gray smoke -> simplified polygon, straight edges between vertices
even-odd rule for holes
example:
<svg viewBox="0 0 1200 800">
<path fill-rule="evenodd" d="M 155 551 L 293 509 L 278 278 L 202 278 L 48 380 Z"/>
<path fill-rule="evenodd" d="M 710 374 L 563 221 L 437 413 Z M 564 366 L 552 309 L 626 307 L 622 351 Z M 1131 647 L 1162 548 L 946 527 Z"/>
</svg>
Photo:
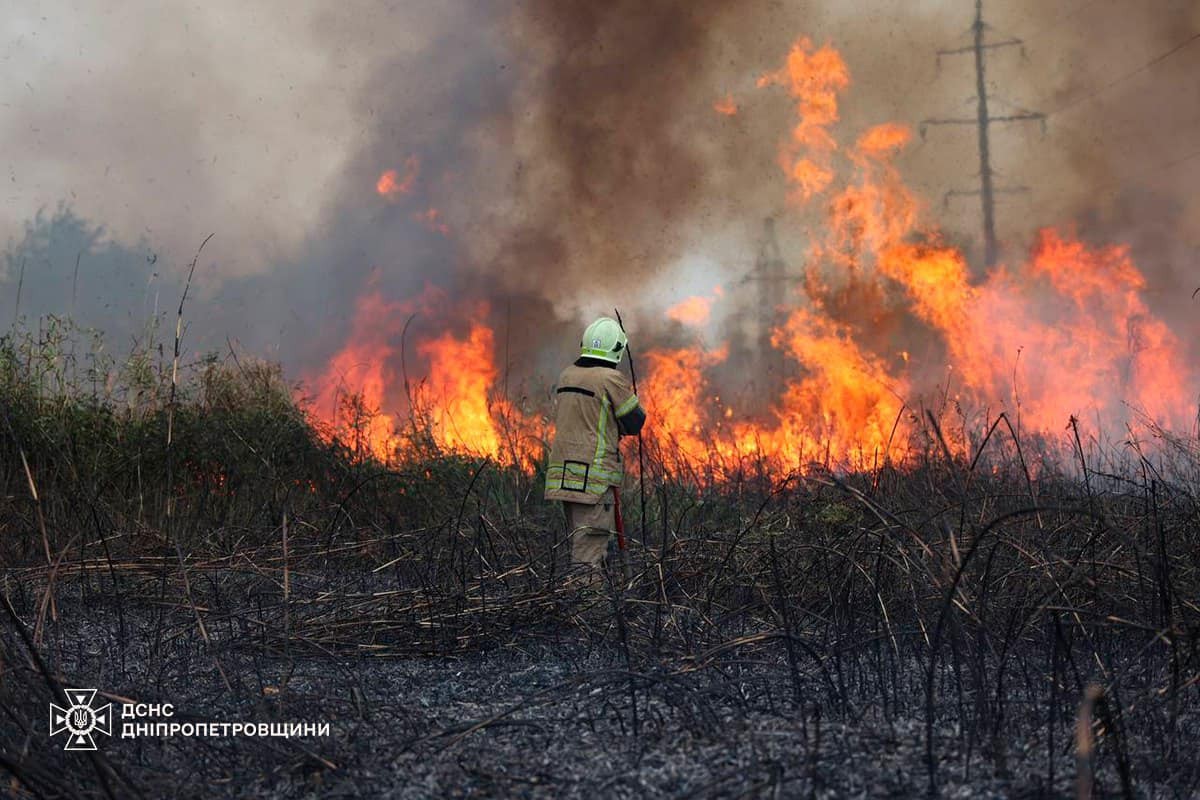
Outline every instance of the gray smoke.
<svg viewBox="0 0 1200 800">
<path fill-rule="evenodd" d="M 5 25 L 0 127 L 6 143 L 8 255 L 4 286 L 13 292 L 22 251 L 53 233 L 51 213 L 25 232 L 38 210 L 64 202 L 92 229 L 105 228 L 80 257 L 84 277 L 126 251 L 125 284 L 96 279 L 87 293 L 57 291 L 74 267 L 75 245 L 63 239 L 43 265 L 27 268 L 26 315 L 73 310 L 98 320 L 144 316 L 147 283 L 176 287 L 199 241 L 216 232 L 201 261 L 190 334 L 193 348 L 222 348 L 227 337 L 298 372 L 314 372 L 340 346 L 369 275 L 389 297 L 410 298 L 431 282 L 458 296 L 487 298 L 515 359 L 540 367 L 548 339 L 570 341 L 579 322 L 616 305 L 629 308 L 640 329 L 668 332 L 658 317 L 666 301 L 711 290 L 674 269 L 699 255 L 714 261 L 714 279 L 733 284 L 750 267 L 762 217 L 778 215 L 785 257 L 798 263 L 820 204 L 807 215 L 788 209 L 775 149 L 793 121 L 793 105 L 782 91 L 753 88 L 757 76 L 778 66 L 799 34 L 838 47 L 852 72 L 838 138 L 875 123 L 974 114 L 970 57 L 933 58 L 935 50 L 968 45 L 972 4 L 937 0 L 916 3 L 671 0 L 372 3 L 334 11 L 323 2 L 212 3 L 169 10 L 147 1 L 122 5 L 42 3 L 37 14 L 14 13 Z M 1200 43 L 1149 64 L 1200 29 L 1195 3 L 1159 0 L 1133 5 L 1078 2 L 990 4 L 991 36 L 1022 36 L 1027 46 L 988 54 L 995 113 L 1025 108 L 1051 112 L 1045 136 L 1036 125 L 1000 126 L 994 136 L 995 167 L 1004 181 L 1033 191 L 1003 199 L 998 217 L 1007 259 L 1019 259 L 1037 227 L 1075 221 L 1090 240 L 1130 242 L 1151 283 L 1149 300 L 1187 341 L 1200 339 L 1193 302 L 1200 207 L 1192 190 L 1200 158 L 1185 160 L 1196 142 Z M 979 209 L 971 198 L 940 205 L 946 189 L 974 187 L 978 166 L 971 128 L 940 128 L 910 146 L 899 166 L 952 240 L 976 247 Z M 410 191 L 389 201 L 373 190 L 379 175 L 415 156 L 420 165 Z M 740 108 L 733 118 L 715 113 L 712 105 L 729 94 Z M 434 209 L 445 234 L 418 218 Z"/>
</svg>

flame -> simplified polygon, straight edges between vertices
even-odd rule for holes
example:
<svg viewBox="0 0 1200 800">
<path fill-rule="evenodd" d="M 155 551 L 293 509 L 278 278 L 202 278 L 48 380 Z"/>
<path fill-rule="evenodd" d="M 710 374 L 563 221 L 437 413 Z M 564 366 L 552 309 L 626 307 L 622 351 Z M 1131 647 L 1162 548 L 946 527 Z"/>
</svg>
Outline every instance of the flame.
<svg viewBox="0 0 1200 800">
<path fill-rule="evenodd" d="M 642 391 L 644 404 L 651 409 L 672 409 L 670 414 L 656 414 L 651 436 L 658 445 L 663 463 L 672 471 L 681 471 L 691 464 L 708 461 L 712 450 L 716 448 L 715 455 L 720 456 L 727 444 L 709 435 L 709 426 L 705 413 L 709 408 L 703 370 L 726 360 L 728 350 L 724 349 L 708 352 L 699 347 L 666 350 L 653 350 L 646 352 L 651 374 Z"/>
<path fill-rule="evenodd" d="M 1126 402 L 1165 426 L 1179 428 L 1187 425 L 1191 410 L 1183 380 L 1188 375 L 1181 344 L 1162 321 L 1152 316 L 1137 292 L 1143 281 L 1123 246 L 1091 249 L 1051 229 L 1042 230 L 1028 261 L 1013 271 L 998 269 L 979 285 L 970 285 L 962 255 L 944 246 L 897 245 L 881 258 L 881 268 L 904 285 L 917 315 L 942 334 L 952 367 L 974 397 L 1007 400 L 1031 429 L 1047 433 L 1060 428 L 1073 416 L 1096 415 L 1116 421 L 1128 416 L 1121 407 Z"/>
<path fill-rule="evenodd" d="M 422 441 L 431 444 L 440 452 L 491 458 L 503 464 L 534 465 L 550 431 L 538 415 L 523 415 L 509 399 L 496 396 L 495 332 L 481 321 L 489 315 L 486 304 L 454 309 L 445 294 L 431 288 L 409 302 L 388 301 L 372 283 L 359 298 L 348 342 L 331 358 L 325 370 L 313 381 L 318 389 L 309 407 L 327 436 L 348 443 L 357 452 L 388 462 L 423 456 Z M 398 375 L 401 342 L 407 325 L 417 314 L 441 324 L 465 317 L 468 321 L 465 337 L 447 331 L 415 342 L 416 362 L 405 366 L 413 370 L 406 388 Z M 398 418 L 406 423 L 398 428 Z"/>
<path fill-rule="evenodd" d="M 389 302 L 373 285 L 357 299 L 355 315 L 349 339 L 330 360 L 323 373 L 313 381 L 317 390 L 311 406 L 316 417 L 324 424 L 328 435 L 348 442 L 356 452 L 368 453 L 383 460 L 389 459 L 396 445 L 396 433 L 393 417 L 386 412 L 390 389 L 395 383 L 395 374 L 391 365 L 396 351 L 392 342 L 400 335 L 405 315 L 400 304 Z"/>
<path fill-rule="evenodd" d="M 419 173 L 420 163 L 416 155 L 411 155 L 405 160 L 403 177 L 400 177 L 396 169 L 388 169 L 381 174 L 376 183 L 376 190 L 379 195 L 393 201 L 402 196 L 411 192 L 414 186 Z"/>
<path fill-rule="evenodd" d="M 1188 428 L 1194 420 L 1196 376 L 1176 335 L 1150 311 L 1142 297 L 1145 281 L 1123 245 L 1093 248 L 1057 230 L 1044 229 L 1025 260 L 974 279 L 961 251 L 945 243 L 893 163 L 912 139 L 906 126 L 888 122 L 868 128 L 842 150 L 830 131 L 838 119 L 838 96 L 849 84 L 849 74 L 837 51 L 800 39 L 783 67 L 760 78 L 759 85 L 784 84 L 795 99 L 799 120 L 780 148 L 779 163 L 792 190 L 788 200 L 803 208 L 818 194 L 833 189 L 808 253 L 807 304 L 799 297 L 772 337 L 771 345 L 787 367 L 781 390 L 758 419 L 731 410 L 708 385 L 706 374 L 722 361 L 701 346 L 647 353 L 646 407 L 668 409 L 669 418 L 648 434 L 666 445 L 668 467 L 737 465 L 750 456 L 778 470 L 804 469 L 809 461 L 860 468 L 901 457 L 916 445 L 920 416 L 905 409 L 925 407 L 936 394 L 953 401 L 936 410 L 952 452 L 969 453 L 970 432 L 951 433 L 945 423 L 951 414 L 1008 412 L 1024 430 L 1053 440 L 1071 419 L 1092 418 L 1110 426 L 1133 425 L 1140 414 L 1168 429 Z M 899 346 L 884 333 L 891 318 L 925 330 L 921 349 Z M 696 297 L 668 311 L 669 317 L 686 316 Z M 839 172 L 833 158 L 841 152 L 849 163 Z M 951 376 L 941 387 L 930 376 Z"/>
<path fill-rule="evenodd" d="M 717 113 L 726 116 L 734 116 L 738 114 L 739 109 L 731 94 L 728 94 L 713 104 L 713 108 Z"/>
<path fill-rule="evenodd" d="M 782 348 L 807 370 L 805 377 L 789 382 L 777 411 L 778 427 L 765 431 L 746 424 L 738 428 L 737 437 L 748 446 L 750 442 L 774 460 L 801 466 L 804 458 L 862 467 L 905 444 L 892 434 L 904 404 L 901 399 L 907 388 L 902 379 L 891 377 L 880 359 L 864 351 L 853 339 L 847 328 L 802 309 L 792 312 L 783 326 L 774 333 L 773 344 Z"/>
<path fill-rule="evenodd" d="M 508 399 L 493 397 L 493 389 L 498 373 L 494 360 L 494 331 L 480 322 L 472 322 L 466 338 L 457 338 L 449 333 L 421 343 L 416 350 L 428 359 L 429 375 L 418 393 L 419 402 L 427 408 L 434 438 L 444 451 L 486 456 L 505 463 L 536 461 L 541 452 L 530 446 L 529 433 L 538 443 L 544 438 L 529 421 L 522 419 Z M 507 424 L 517 423 L 517 429 L 503 427 Z"/>
<path fill-rule="evenodd" d="M 815 49 L 808 38 L 801 38 L 793 46 L 781 70 L 760 76 L 757 84 L 760 88 L 776 84 L 784 85 L 795 99 L 799 120 L 792 130 L 790 139 L 781 150 L 780 163 L 784 171 L 796 185 L 799 198 L 806 200 L 823 191 L 834 180 L 829 158 L 838 146 L 827 128 L 838 121 L 838 93 L 849 85 L 849 72 L 839 53 L 828 45 Z"/>
<path fill-rule="evenodd" d="M 670 319 L 685 325 L 694 326 L 702 326 L 709 321 L 715 297 L 694 296 L 685 299 L 667 309 L 666 316 Z"/>
<path fill-rule="evenodd" d="M 417 352 L 429 360 L 429 375 L 418 393 L 419 398 L 431 407 L 431 420 L 435 438 L 444 448 L 495 456 L 499 451 L 499 437 L 489 409 L 488 394 L 496 376 L 496 370 L 492 362 L 493 332 L 480 324 L 472 322 L 468 336 L 461 340 L 449 332 L 418 345 Z"/>
<path fill-rule="evenodd" d="M 798 308 L 775 333 L 772 343 L 807 368 L 805 377 L 789 382 L 767 422 L 751 422 L 712 396 L 705 383 L 704 371 L 727 360 L 728 347 L 706 352 L 700 347 L 646 352 L 650 373 L 644 388 L 646 406 L 656 415 L 650 435 L 660 446 L 661 459 L 670 472 L 701 463 L 710 470 L 738 467 L 745 458 L 759 459 L 776 468 L 805 468 L 809 462 L 864 465 L 904 446 L 903 437 L 896 437 L 895 428 L 903 408 L 904 384 L 889 376 L 881 361 L 860 349 L 842 326 Z M 669 409 L 669 413 L 656 413 L 655 409 Z"/>
</svg>

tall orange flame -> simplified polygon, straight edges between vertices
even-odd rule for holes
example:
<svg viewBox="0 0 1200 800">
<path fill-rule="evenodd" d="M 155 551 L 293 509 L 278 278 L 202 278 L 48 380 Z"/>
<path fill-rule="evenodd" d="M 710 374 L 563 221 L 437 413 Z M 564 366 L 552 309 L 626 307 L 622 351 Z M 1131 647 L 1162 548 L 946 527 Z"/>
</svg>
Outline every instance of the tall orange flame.
<svg viewBox="0 0 1200 800">
<path fill-rule="evenodd" d="M 758 87 L 782 83 L 796 100 L 799 120 L 792 130 L 790 139 L 781 150 L 780 163 L 786 173 L 797 185 L 800 199 L 807 200 L 824 189 L 834 180 L 829 158 L 838 146 L 827 128 L 838 120 L 838 93 L 849 85 L 849 73 L 839 53 L 828 45 L 816 49 L 808 38 L 800 38 L 792 48 L 783 67 L 779 70 L 759 77 Z"/>
</svg>

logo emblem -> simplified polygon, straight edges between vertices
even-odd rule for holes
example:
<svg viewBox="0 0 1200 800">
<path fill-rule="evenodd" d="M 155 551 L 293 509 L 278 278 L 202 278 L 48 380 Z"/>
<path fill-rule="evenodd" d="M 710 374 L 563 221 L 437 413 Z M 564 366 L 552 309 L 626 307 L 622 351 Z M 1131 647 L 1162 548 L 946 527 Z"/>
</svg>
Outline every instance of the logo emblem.
<svg viewBox="0 0 1200 800">
<path fill-rule="evenodd" d="M 66 689 L 65 693 L 72 704 L 65 709 L 53 703 L 50 704 L 50 735 L 54 736 L 65 731 L 69 735 L 63 750 L 75 750 L 88 751 L 97 749 L 92 733 L 97 731 L 107 736 L 112 736 L 112 703 L 97 707 L 93 705 L 97 689 Z"/>
<path fill-rule="evenodd" d="M 597 337 L 592 340 L 592 345 L 593 349 L 602 349 L 602 343 L 601 338 Z"/>
</svg>

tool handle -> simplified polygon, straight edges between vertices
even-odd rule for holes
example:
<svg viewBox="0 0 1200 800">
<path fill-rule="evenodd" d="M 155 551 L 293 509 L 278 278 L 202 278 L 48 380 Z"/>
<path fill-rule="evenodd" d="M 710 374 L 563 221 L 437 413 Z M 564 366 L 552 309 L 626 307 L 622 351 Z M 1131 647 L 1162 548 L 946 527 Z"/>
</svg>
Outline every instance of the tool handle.
<svg viewBox="0 0 1200 800">
<path fill-rule="evenodd" d="M 612 488 L 614 500 L 614 507 L 615 523 L 618 547 L 622 551 L 626 550 L 625 529 L 620 500 L 620 488 L 614 486 Z"/>
<path fill-rule="evenodd" d="M 626 351 L 630 368 L 631 379 L 634 394 L 638 395 L 636 372 L 634 368 L 634 362 L 631 349 L 626 344 Z M 614 308 L 614 313 L 616 316 L 619 326 L 624 333 L 625 331 L 622 320 L 618 309 Z"/>
</svg>

